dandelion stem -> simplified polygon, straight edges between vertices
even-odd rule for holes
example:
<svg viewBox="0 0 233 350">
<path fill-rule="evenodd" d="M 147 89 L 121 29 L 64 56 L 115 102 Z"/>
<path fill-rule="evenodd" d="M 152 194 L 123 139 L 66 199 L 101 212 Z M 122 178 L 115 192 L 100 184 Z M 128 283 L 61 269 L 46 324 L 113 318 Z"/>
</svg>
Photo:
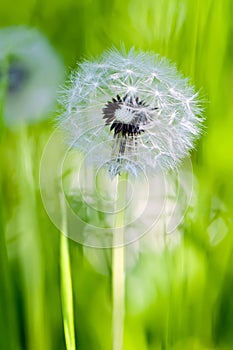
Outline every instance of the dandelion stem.
<svg viewBox="0 0 233 350">
<path fill-rule="evenodd" d="M 30 129 L 26 125 L 21 127 L 16 136 L 15 134 L 17 147 L 15 150 L 15 158 L 19 161 L 15 164 L 18 172 L 18 178 L 17 183 L 19 190 L 19 203 L 17 219 L 16 223 L 20 234 L 17 246 L 17 251 L 19 259 L 19 266 L 23 291 L 23 298 L 25 310 L 25 333 L 28 345 L 28 349 L 34 349 L 35 345 L 38 350 L 44 350 L 48 349 L 50 342 L 49 337 L 48 324 L 45 315 L 45 305 L 46 301 L 45 294 L 45 269 L 42 256 L 42 244 L 40 232 L 40 221 L 38 215 L 37 189 L 36 184 L 35 174 L 37 170 L 38 162 L 36 155 L 36 151 L 38 148 L 38 142 L 30 135 Z"/>
<path fill-rule="evenodd" d="M 61 288 L 61 296 L 62 306 L 63 322 L 65 338 L 66 346 L 67 350 L 76 350 L 75 339 L 74 319 L 73 304 L 73 295 L 72 282 L 70 261 L 69 250 L 69 242 L 67 236 L 66 237 L 67 231 L 67 223 L 66 212 L 65 208 L 64 199 L 62 199 L 61 202 L 62 206 L 63 224 L 63 234 L 61 234 L 60 245 L 60 254 Z"/>
<path fill-rule="evenodd" d="M 113 345 L 113 350 L 119 350 L 123 349 L 124 318 L 125 298 L 125 281 L 124 262 L 125 258 L 124 243 L 124 236 L 125 208 L 127 185 L 127 174 L 122 174 L 121 178 L 117 177 L 116 204 L 116 210 L 114 220 L 114 233 L 112 255 L 112 292 L 113 308 L 112 323 Z"/>
<path fill-rule="evenodd" d="M 4 159 L 5 155 L 4 150 L 4 136 L 5 132 L 4 113 L 5 103 L 8 85 L 8 73 L 9 61 L 8 63 L 8 56 L 5 60 L 1 61 L 0 92 L 0 170 L 0 220 L 0 279 L 1 283 L 0 294 L 0 307 L 2 315 L 4 315 L 4 320 L 0 324 L 1 331 L 4 335 L 0 341 L 0 348 L 4 347 L 8 349 L 20 349 L 18 331 L 16 324 L 15 302 L 10 271 L 10 263 L 8 257 L 7 245 L 5 235 L 5 229 L 6 219 L 5 215 L 4 180 L 4 168 L 5 170 Z M 15 337 L 11 337 L 13 333 Z"/>
</svg>

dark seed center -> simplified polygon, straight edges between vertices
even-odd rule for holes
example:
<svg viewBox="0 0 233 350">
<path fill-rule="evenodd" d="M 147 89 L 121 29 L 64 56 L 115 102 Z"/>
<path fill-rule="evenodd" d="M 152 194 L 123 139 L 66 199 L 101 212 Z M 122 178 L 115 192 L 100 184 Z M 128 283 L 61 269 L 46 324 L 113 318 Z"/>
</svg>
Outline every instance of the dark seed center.
<svg viewBox="0 0 233 350">
<path fill-rule="evenodd" d="M 13 93 L 19 90 L 22 88 L 28 77 L 29 73 L 25 67 L 22 63 L 16 60 L 12 60 L 9 65 L 7 76 L 7 78 L 8 92 Z M 3 73 L 0 68 L 0 82 L 2 78 L 3 77 Z"/>
<path fill-rule="evenodd" d="M 110 131 L 114 130 L 114 137 L 121 136 L 125 138 L 129 137 L 133 137 L 139 135 L 144 131 L 144 127 L 149 121 L 148 114 L 144 111 L 148 107 L 144 101 L 140 101 L 138 97 L 135 98 L 127 95 L 122 98 L 117 94 L 117 98 L 112 98 L 112 101 L 108 101 L 103 109 L 103 119 L 105 119 L 105 125 L 110 125 Z"/>
</svg>

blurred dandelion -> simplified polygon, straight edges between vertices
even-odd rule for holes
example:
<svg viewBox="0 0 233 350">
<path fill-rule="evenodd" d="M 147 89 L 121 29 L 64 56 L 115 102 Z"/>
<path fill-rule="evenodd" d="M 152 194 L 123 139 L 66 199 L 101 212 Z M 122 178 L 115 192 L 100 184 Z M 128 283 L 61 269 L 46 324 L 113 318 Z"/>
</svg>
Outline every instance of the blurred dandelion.
<svg viewBox="0 0 233 350">
<path fill-rule="evenodd" d="M 53 48 L 42 34 L 35 29 L 22 26 L 17 27 L 9 27 L 5 28 L 0 31 L 0 82 L 6 76 L 6 82 L 5 101 L 3 109 L 3 116 L 6 124 L 11 127 L 15 127 L 23 123 L 30 123 L 35 122 L 47 116 L 49 112 L 53 110 L 54 104 L 56 101 L 56 94 L 59 84 L 62 83 L 64 75 L 64 67 L 61 60 Z"/>
<path fill-rule="evenodd" d="M 99 166 L 106 165 L 112 177 L 124 171 L 137 174 L 138 166 L 142 169 L 165 170 L 174 169 L 179 162 L 194 146 L 194 141 L 200 134 L 202 122 L 202 109 L 198 95 L 187 79 L 177 72 L 176 67 L 164 58 L 149 52 L 137 52 L 132 48 L 128 53 L 124 51 L 111 50 L 106 52 L 97 60 L 85 61 L 79 65 L 78 71 L 73 73 L 70 80 L 70 84 L 63 94 L 62 101 L 64 108 L 64 112 L 60 119 L 62 126 L 66 131 L 68 141 L 72 147 L 77 148 L 90 157 L 90 161 Z"/>
<path fill-rule="evenodd" d="M 29 348 L 37 344 L 37 348 L 41 349 L 45 347 L 46 322 L 39 326 L 40 320 L 44 318 L 44 299 L 42 257 L 40 248 L 39 221 L 35 204 L 37 189 L 35 175 L 37 171 L 37 155 L 41 139 L 34 139 L 35 134 L 29 133 L 28 124 L 36 122 L 48 116 L 53 109 L 56 102 L 56 93 L 59 84 L 63 82 L 64 72 L 64 66 L 60 58 L 44 36 L 38 30 L 27 27 L 19 26 L 17 27 L 9 27 L 0 30 L 0 153 L 1 165 L 0 184 L 0 207 L 6 200 L 9 194 L 5 190 L 5 181 L 10 179 L 5 172 L 5 161 L 11 153 L 10 162 L 14 163 L 13 173 L 18 174 L 9 187 L 16 198 L 17 205 L 14 209 L 14 213 L 12 222 L 14 226 L 14 235 L 20 234 L 20 238 L 17 242 L 17 254 L 21 257 L 18 261 L 24 289 L 24 296 L 22 301 L 27 310 L 25 318 L 25 338 Z M 4 144 L 9 135 L 5 131 L 5 126 L 18 131 L 12 136 L 15 141 L 16 149 L 8 151 Z M 8 224 L 7 219 L 0 217 L 0 223 Z M 4 230 L 0 229 L 2 237 L 0 238 L 2 244 L 4 238 Z M 27 282 L 29 274 L 31 276 L 30 283 Z"/>
</svg>

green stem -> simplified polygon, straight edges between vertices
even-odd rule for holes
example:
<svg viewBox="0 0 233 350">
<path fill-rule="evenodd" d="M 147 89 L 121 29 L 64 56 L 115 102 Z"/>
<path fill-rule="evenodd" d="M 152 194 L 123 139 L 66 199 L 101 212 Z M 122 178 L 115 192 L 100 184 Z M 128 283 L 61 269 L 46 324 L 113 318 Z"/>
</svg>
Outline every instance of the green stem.
<svg viewBox="0 0 233 350">
<path fill-rule="evenodd" d="M 17 223 L 20 234 L 17 247 L 18 247 L 19 263 L 22 279 L 22 286 L 24 290 L 25 316 L 25 327 L 28 349 L 33 349 L 37 343 L 37 350 L 47 350 L 49 341 L 47 335 L 47 331 L 44 305 L 45 301 L 44 296 L 44 271 L 43 266 L 41 241 L 39 229 L 39 222 L 37 214 L 37 200 L 36 196 L 37 190 L 34 174 L 37 170 L 36 147 L 36 143 L 32 137 L 30 137 L 29 129 L 26 127 L 21 127 L 17 135 L 17 142 L 16 157 L 18 164 L 16 168 L 18 172 L 18 181 L 20 204 L 17 211 L 18 216 Z"/>
<path fill-rule="evenodd" d="M 117 177 L 116 204 L 116 211 L 114 219 L 114 233 L 112 255 L 112 291 L 113 309 L 112 322 L 113 344 L 113 350 L 119 350 L 123 349 L 124 320 L 125 306 L 125 274 L 124 270 L 125 264 L 124 233 L 125 213 L 125 208 L 127 185 L 127 174 L 122 174 L 121 178 Z"/>
<path fill-rule="evenodd" d="M 60 258 L 61 280 L 61 296 L 62 306 L 63 322 L 65 338 L 66 346 L 67 350 L 76 350 L 75 339 L 74 319 L 73 304 L 73 296 L 72 281 L 70 260 L 69 251 L 69 240 L 66 235 L 67 235 L 67 223 L 66 212 L 64 200 L 62 197 L 61 202 L 62 206 L 63 224 L 63 234 L 61 234 L 60 247 Z"/>
<path fill-rule="evenodd" d="M 0 278 L 1 282 L 0 295 L 0 306 L 1 314 L 5 316 L 0 321 L 0 328 L 5 336 L 0 338 L 0 347 L 10 349 L 20 349 L 18 331 L 16 323 L 16 318 L 15 303 L 10 272 L 10 266 L 8 258 L 7 246 L 5 236 L 5 211 L 6 203 L 4 193 L 4 175 L 3 171 L 4 167 L 4 134 L 5 130 L 4 115 L 4 111 L 8 85 L 8 78 L 9 60 L 7 56 L 0 64 L 0 71 L 1 75 L 0 80 L 0 164 L 0 209 Z"/>
</svg>

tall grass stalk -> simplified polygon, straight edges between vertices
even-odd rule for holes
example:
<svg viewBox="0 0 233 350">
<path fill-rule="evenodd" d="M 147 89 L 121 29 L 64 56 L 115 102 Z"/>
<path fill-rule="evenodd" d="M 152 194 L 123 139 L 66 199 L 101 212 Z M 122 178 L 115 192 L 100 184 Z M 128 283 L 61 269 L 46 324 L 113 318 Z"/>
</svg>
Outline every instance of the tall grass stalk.
<svg viewBox="0 0 233 350">
<path fill-rule="evenodd" d="M 66 347 L 67 350 L 76 350 L 75 339 L 74 314 L 73 307 L 73 294 L 72 281 L 70 261 L 69 250 L 69 241 L 66 235 L 67 233 L 67 220 L 64 199 L 61 197 L 62 216 L 63 214 L 62 221 L 63 234 L 61 234 L 60 243 L 60 262 L 61 284 L 61 296 L 62 306 L 63 322 Z"/>
<path fill-rule="evenodd" d="M 119 175 L 117 179 L 116 202 L 116 207 L 114 221 L 114 233 L 112 255 L 112 299 L 113 303 L 112 322 L 112 345 L 113 350 L 119 350 L 123 349 L 124 322 L 125 308 L 125 259 L 124 236 L 125 211 L 127 184 L 128 177 L 127 174 L 122 174 L 120 178 Z"/>
</svg>

